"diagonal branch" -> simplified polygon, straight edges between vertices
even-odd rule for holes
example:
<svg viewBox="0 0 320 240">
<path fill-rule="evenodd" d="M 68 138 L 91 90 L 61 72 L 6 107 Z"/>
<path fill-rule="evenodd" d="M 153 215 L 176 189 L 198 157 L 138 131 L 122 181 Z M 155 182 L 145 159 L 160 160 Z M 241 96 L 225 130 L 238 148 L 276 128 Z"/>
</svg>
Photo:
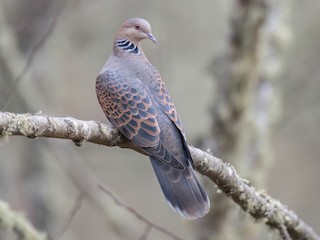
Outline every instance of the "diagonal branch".
<svg viewBox="0 0 320 240">
<path fill-rule="evenodd" d="M 55 14 L 51 20 L 47 27 L 38 40 L 32 47 L 29 54 L 28 55 L 25 63 L 22 69 L 14 80 L 11 86 L 5 99 L 5 102 L 1 105 L 1 109 L 4 110 L 7 106 L 14 91 L 19 83 L 23 80 L 31 66 L 35 57 L 36 57 L 36 54 L 41 48 L 50 36 L 52 33 L 54 29 L 62 11 L 65 8 L 66 2 L 63 2 L 59 7 Z"/>
<path fill-rule="evenodd" d="M 24 217 L 17 213 L 12 210 L 6 203 L 1 200 L 0 201 L 0 227 L 1 231 L 9 231 L 14 232 L 17 237 L 17 239 L 24 240 L 47 240 L 49 239 L 45 234 L 40 232 L 33 227 Z"/>
<path fill-rule="evenodd" d="M 197 169 L 202 174 L 206 176 L 211 180 L 229 197 L 256 220 L 264 223 L 272 229 L 275 229 L 281 232 L 287 231 L 292 239 L 320 239 L 310 226 L 309 226 L 292 211 L 278 201 L 270 197 L 264 192 L 259 192 L 245 180 L 240 177 L 232 166 L 223 162 L 219 159 L 199 149 L 190 146 L 190 150 Z M 0 136 L 22 135 L 31 138 L 42 137 L 68 139 L 72 140 L 77 146 L 81 146 L 85 141 L 108 146 L 118 146 L 122 148 L 130 148 L 141 153 L 142 151 L 127 140 L 115 129 L 107 125 L 94 121 L 83 121 L 68 117 L 64 118 L 50 117 L 40 113 L 34 115 L 28 114 L 17 114 L 5 112 L 0 112 Z"/>
</svg>

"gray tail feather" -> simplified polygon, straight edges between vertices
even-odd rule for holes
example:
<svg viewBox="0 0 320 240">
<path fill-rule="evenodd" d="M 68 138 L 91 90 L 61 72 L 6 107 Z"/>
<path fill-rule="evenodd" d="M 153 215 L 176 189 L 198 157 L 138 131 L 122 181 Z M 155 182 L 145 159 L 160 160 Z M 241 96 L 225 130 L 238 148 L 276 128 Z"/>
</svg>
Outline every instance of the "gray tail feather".
<svg viewBox="0 0 320 240">
<path fill-rule="evenodd" d="M 180 170 L 170 166 L 162 161 L 150 155 L 150 159 L 155 172 L 163 192 L 167 200 L 172 208 L 178 213 L 184 217 L 188 219 L 195 219 L 203 216 L 209 211 L 210 205 L 209 199 L 206 193 L 200 184 L 191 165 L 185 166 L 185 170 Z"/>
</svg>

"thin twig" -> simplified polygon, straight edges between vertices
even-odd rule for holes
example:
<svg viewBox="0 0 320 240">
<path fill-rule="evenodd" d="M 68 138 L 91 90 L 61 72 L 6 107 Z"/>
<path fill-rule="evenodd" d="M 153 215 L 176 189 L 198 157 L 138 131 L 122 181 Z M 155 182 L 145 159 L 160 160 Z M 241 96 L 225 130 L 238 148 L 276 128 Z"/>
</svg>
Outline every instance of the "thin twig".
<svg viewBox="0 0 320 240">
<path fill-rule="evenodd" d="M 47 40 L 53 31 L 56 25 L 58 19 L 62 11 L 65 7 L 65 5 L 66 1 L 60 5 L 58 9 L 54 16 L 53 16 L 46 29 L 44 30 L 42 34 L 33 46 L 30 51 L 28 55 L 25 63 L 24 66 L 20 72 L 14 80 L 10 88 L 4 103 L 2 105 L 0 109 L 5 110 L 14 91 L 17 86 L 24 78 L 30 67 L 33 62 L 34 58 L 36 54 L 41 48 Z"/>
<path fill-rule="evenodd" d="M 143 233 L 139 239 L 140 240 L 147 240 L 149 234 L 151 230 L 152 229 L 150 225 L 146 225 Z"/>
<path fill-rule="evenodd" d="M 173 239 L 177 240 L 181 240 L 183 239 L 177 236 L 173 233 L 162 227 L 154 223 L 139 213 L 133 208 L 120 201 L 114 194 L 103 186 L 104 185 L 99 184 L 98 187 L 102 192 L 106 194 L 113 199 L 116 204 L 121 207 L 125 209 L 132 214 L 138 219 L 145 223 L 145 224 L 151 228 L 153 228 L 166 235 L 171 237 Z"/>
<path fill-rule="evenodd" d="M 104 198 L 102 199 L 100 194 L 101 192 L 105 195 L 112 199 L 116 204 L 122 208 L 129 214 L 135 213 L 134 216 L 139 215 L 138 219 L 144 222 L 150 230 L 156 226 L 160 228 L 162 232 L 170 237 L 174 233 L 167 234 L 168 230 L 163 230 L 164 228 L 160 227 L 154 223 L 150 224 L 151 221 L 146 222 L 141 214 L 137 213 L 137 211 L 125 204 L 110 191 L 107 187 L 103 185 L 87 167 L 82 165 L 82 161 L 78 161 L 79 156 L 68 155 L 67 157 L 70 161 L 64 161 L 60 153 L 52 152 L 57 159 L 61 159 L 64 167 L 67 171 L 68 175 L 80 192 L 80 194 L 76 200 L 73 209 L 70 213 L 61 231 L 60 232 L 65 231 L 68 227 L 70 223 L 78 209 L 77 206 L 81 207 L 80 206 L 80 201 L 84 199 L 89 200 L 88 202 L 93 204 L 98 207 L 109 216 L 110 220 L 110 224 L 117 229 L 116 234 L 120 234 L 120 238 L 127 239 L 128 236 L 132 236 L 133 232 L 128 226 L 125 226 L 126 236 L 123 236 L 119 227 L 129 224 L 132 225 L 131 223 L 126 223 L 124 220 L 128 218 L 122 214 L 120 218 L 112 213 L 113 211 L 113 206 L 106 207 Z M 145 228 L 144 233 L 145 237 L 149 236 Z M 49 147 L 50 151 L 53 151 L 49 144 L 45 145 Z M 57 234 L 60 236 L 63 234 Z M 173 239 L 179 239 L 178 237 Z M 55 238 L 54 240 L 59 240 Z"/>
<path fill-rule="evenodd" d="M 83 201 L 84 197 L 83 193 L 79 193 L 74 202 L 73 206 L 63 224 L 59 230 L 58 230 L 53 239 L 55 240 L 59 240 L 63 235 L 71 223 L 78 211 L 80 210 L 82 201 Z"/>
</svg>

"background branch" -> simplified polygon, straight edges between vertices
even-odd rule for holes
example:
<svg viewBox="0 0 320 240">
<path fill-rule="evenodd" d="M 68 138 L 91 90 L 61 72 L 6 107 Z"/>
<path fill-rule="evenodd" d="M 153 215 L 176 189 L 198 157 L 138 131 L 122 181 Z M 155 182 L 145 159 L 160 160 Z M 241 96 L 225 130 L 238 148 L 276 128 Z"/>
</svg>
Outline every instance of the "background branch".
<svg viewBox="0 0 320 240">
<path fill-rule="evenodd" d="M 219 159 L 194 147 L 190 147 L 191 153 L 198 171 L 210 179 L 228 196 L 255 219 L 265 223 L 272 229 L 276 229 L 282 232 L 286 229 L 290 235 L 292 239 L 320 239 L 318 235 L 292 211 L 278 201 L 273 199 L 264 192 L 259 192 L 245 180 L 239 177 L 234 168 L 230 165 L 224 163 Z M 62 118 L 50 117 L 40 113 L 35 115 L 27 114 L 17 114 L 5 112 L 0 112 L 0 136 L 7 137 L 13 135 L 22 135 L 30 138 L 41 137 L 68 139 L 72 140 L 77 146 L 81 146 L 85 141 L 108 146 L 118 146 L 122 148 L 129 148 L 141 152 L 138 147 L 134 146 L 127 140 L 116 130 L 110 126 L 93 121 L 82 121 L 70 117 Z"/>
<path fill-rule="evenodd" d="M 0 201 L 0 226 L 1 230 L 9 231 L 15 234 L 18 238 L 15 237 L 14 239 L 25 240 L 48 240 L 48 239 L 45 234 L 39 232 L 23 217 L 16 213 L 12 211 L 6 203 L 2 201 Z"/>
<path fill-rule="evenodd" d="M 228 30 L 229 34 L 225 36 L 226 45 L 219 55 L 214 55 L 214 59 L 210 67 L 213 82 L 215 87 L 210 106 L 211 128 L 207 136 L 200 135 L 198 147 L 206 149 L 210 148 L 216 155 L 235 166 L 241 176 L 249 180 L 258 188 L 265 187 L 268 179 L 268 174 L 272 161 L 273 152 L 272 139 L 276 121 L 278 118 L 280 102 L 278 96 L 279 89 L 277 83 L 284 64 L 284 54 L 287 44 L 279 39 L 279 35 L 283 33 L 286 15 L 281 3 L 288 2 L 284 7 L 289 8 L 291 4 L 286 0 L 273 1 L 265 0 L 232 1 L 232 9 L 230 13 Z M 203 218 L 198 223 L 201 240 L 210 240 L 214 235 L 216 240 L 233 239 L 266 239 L 266 230 L 259 225 L 253 225 L 251 220 L 244 214 L 230 201 L 225 201 L 224 196 L 217 195 L 212 191 L 208 195 L 218 206 L 211 211 L 208 218 Z"/>
</svg>

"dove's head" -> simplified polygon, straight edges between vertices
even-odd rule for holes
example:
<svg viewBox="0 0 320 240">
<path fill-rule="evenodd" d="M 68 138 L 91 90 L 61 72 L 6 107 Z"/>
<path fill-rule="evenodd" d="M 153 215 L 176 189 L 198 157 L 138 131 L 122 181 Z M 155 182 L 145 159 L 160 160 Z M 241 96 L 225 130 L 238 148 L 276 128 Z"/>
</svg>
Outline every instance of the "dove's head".
<svg viewBox="0 0 320 240">
<path fill-rule="evenodd" d="M 144 19 L 140 18 L 130 18 L 123 23 L 120 28 L 117 35 L 118 38 L 126 38 L 130 41 L 134 43 L 138 43 L 142 40 L 145 39 L 149 39 L 155 43 L 157 43 L 157 42 L 156 38 L 152 35 L 151 31 L 151 27 L 149 23 L 149 22 Z"/>
</svg>

